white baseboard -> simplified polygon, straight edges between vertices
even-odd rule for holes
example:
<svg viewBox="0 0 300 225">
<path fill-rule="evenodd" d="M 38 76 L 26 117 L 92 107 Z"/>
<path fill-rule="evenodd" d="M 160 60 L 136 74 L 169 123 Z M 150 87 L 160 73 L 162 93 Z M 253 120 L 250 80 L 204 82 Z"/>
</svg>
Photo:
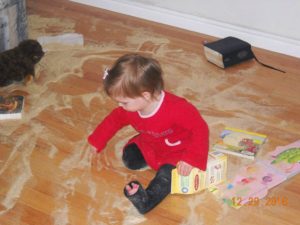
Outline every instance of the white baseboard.
<svg viewBox="0 0 300 225">
<path fill-rule="evenodd" d="M 185 14 L 161 8 L 156 7 L 134 2 L 130 2 L 127 0 L 69 0 L 71 1 L 108 10 L 132 16 L 156 22 L 177 27 L 196 32 L 220 38 L 223 38 L 227 36 L 234 36 L 248 42 L 253 46 L 276 52 L 300 58 L 300 41 L 280 36 L 249 29 L 200 17 Z"/>
</svg>

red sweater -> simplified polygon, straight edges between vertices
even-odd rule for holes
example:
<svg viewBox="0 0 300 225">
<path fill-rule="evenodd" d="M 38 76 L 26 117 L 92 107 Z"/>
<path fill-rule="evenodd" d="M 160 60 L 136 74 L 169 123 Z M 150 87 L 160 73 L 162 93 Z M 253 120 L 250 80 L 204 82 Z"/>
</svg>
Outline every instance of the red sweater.
<svg viewBox="0 0 300 225">
<path fill-rule="evenodd" d="M 118 107 L 111 112 L 97 127 L 94 131 L 88 138 L 89 143 L 96 147 L 99 153 L 105 147 L 107 143 L 118 130 L 127 125 L 131 125 L 139 134 L 130 140 L 129 143 L 135 142 L 140 149 L 148 165 L 157 171 L 161 165 L 168 163 L 176 166 L 177 162 L 182 160 L 202 170 L 206 170 L 207 159 L 208 155 L 208 147 L 209 133 L 207 124 L 203 119 L 196 108 L 184 99 L 167 92 L 163 92 L 163 101 L 157 110 L 153 115 L 146 117 L 141 117 L 138 112 L 131 112 L 125 111 L 122 107 Z"/>
</svg>

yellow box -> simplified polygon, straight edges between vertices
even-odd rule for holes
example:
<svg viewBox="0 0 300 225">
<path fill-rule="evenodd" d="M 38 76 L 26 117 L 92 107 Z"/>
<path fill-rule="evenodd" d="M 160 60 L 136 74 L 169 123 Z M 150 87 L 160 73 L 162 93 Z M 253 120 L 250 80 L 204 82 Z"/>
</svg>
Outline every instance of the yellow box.
<svg viewBox="0 0 300 225">
<path fill-rule="evenodd" d="M 227 177 L 227 157 L 225 154 L 215 151 L 210 152 L 208 156 L 207 169 L 206 171 L 202 171 L 198 168 L 194 168 L 191 172 L 189 176 L 182 176 L 178 174 L 176 168 L 172 170 L 171 194 L 191 194 L 199 192 L 202 190 L 206 189 L 225 181 Z"/>
</svg>

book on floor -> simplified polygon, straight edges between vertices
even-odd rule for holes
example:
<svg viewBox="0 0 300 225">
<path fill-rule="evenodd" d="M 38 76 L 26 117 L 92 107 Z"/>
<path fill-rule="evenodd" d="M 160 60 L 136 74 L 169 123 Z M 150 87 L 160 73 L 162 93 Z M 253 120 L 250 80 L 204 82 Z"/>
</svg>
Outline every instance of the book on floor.
<svg viewBox="0 0 300 225">
<path fill-rule="evenodd" d="M 286 177 L 287 179 L 293 176 L 294 176 L 300 172 L 300 140 L 299 140 L 285 146 L 279 146 L 265 157 L 261 160 L 264 164 L 272 168 Z"/>
<path fill-rule="evenodd" d="M 221 187 L 222 197 L 223 201 L 234 208 L 238 208 L 244 205 L 250 205 L 257 204 L 262 199 L 266 197 L 270 189 L 280 184 L 300 172 L 300 140 L 284 146 L 279 146 L 273 151 L 266 155 L 262 160 L 258 160 L 239 169 L 236 173 L 235 177 Z M 284 201 L 284 198 L 279 200 Z"/>
<path fill-rule="evenodd" d="M 237 38 L 233 37 L 227 37 L 222 39 L 204 44 L 204 53 L 208 61 L 222 68 L 225 68 L 229 66 L 237 64 L 250 59 L 254 58 L 254 55 L 251 49 L 251 45 L 249 43 Z"/>
<path fill-rule="evenodd" d="M 250 43 L 249 43 L 238 38 L 229 36 L 212 42 L 204 43 L 204 53 L 208 61 L 223 69 L 243 62 L 251 59 L 255 59 L 258 63 L 268 68 L 279 71 L 285 73 L 285 71 L 263 63 L 258 60 L 254 54 L 251 47 Z"/>
<path fill-rule="evenodd" d="M 254 160 L 258 152 L 261 148 L 261 147 L 265 142 L 267 138 L 267 136 L 263 134 L 248 131 L 239 129 L 226 127 L 221 133 L 220 135 L 220 139 L 213 145 L 212 149 L 221 152 L 237 156 Z"/>
<path fill-rule="evenodd" d="M 19 119 L 23 118 L 22 117 L 22 113 L 24 105 L 24 96 L 19 95 L 16 95 L 12 96 L 0 96 L 0 120 Z"/>
<path fill-rule="evenodd" d="M 238 171 L 236 176 L 228 183 L 224 189 L 222 198 L 224 202 L 233 207 L 237 208 L 247 204 L 252 204 L 254 200 L 257 201 L 264 198 L 268 194 L 268 190 L 285 181 L 286 177 L 276 171 L 271 167 L 267 166 L 261 162 L 256 161 L 243 167 Z"/>
</svg>

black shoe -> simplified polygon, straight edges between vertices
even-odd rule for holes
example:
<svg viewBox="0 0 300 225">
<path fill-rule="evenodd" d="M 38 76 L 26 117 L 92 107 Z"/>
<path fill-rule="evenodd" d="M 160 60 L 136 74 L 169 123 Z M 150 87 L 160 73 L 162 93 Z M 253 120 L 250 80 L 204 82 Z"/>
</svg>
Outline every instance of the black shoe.
<svg viewBox="0 0 300 225">
<path fill-rule="evenodd" d="M 132 189 L 134 183 L 135 184 L 140 185 L 136 193 L 132 195 L 129 195 L 126 189 L 126 186 L 124 189 L 124 194 L 133 204 L 141 214 L 145 214 L 148 210 L 149 211 L 147 206 L 149 202 L 149 197 L 147 193 L 142 186 L 138 181 L 132 181 L 128 184 Z"/>
</svg>

